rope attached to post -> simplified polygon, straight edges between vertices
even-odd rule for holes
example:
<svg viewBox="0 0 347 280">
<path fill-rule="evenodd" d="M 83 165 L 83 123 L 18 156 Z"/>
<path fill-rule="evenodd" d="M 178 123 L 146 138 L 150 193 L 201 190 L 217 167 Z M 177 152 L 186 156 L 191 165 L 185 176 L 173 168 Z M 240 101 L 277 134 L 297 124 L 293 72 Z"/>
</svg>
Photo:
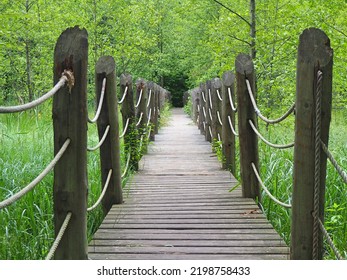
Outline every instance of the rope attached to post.
<svg viewBox="0 0 347 280">
<path fill-rule="evenodd" d="M 71 91 L 71 88 L 74 84 L 74 77 L 72 72 L 65 69 L 62 75 L 62 76 L 56 85 L 48 92 L 42 96 L 31 102 L 22 105 L 12 106 L 8 106 L 6 107 L 0 106 L 0 114 L 3 113 L 13 113 L 25 111 L 33 108 L 41 104 L 50 98 L 57 93 L 59 89 L 60 89 L 67 83 Z"/>
<path fill-rule="evenodd" d="M 12 204 L 18 200 L 23 196 L 30 191 L 42 181 L 45 177 L 54 167 L 64 154 L 68 147 L 71 141 L 70 139 L 67 139 L 64 143 L 59 151 L 54 158 L 42 172 L 42 173 L 37 176 L 33 181 L 21 190 L 18 192 L 0 203 L 0 209 L 2 209 Z"/>
<path fill-rule="evenodd" d="M 102 86 L 100 98 L 98 106 L 97 111 L 94 118 L 92 119 L 91 120 L 88 116 L 88 122 L 91 123 L 95 123 L 98 119 L 100 115 L 104 100 L 105 91 L 106 87 L 106 78 L 104 78 L 102 84 Z"/>
<path fill-rule="evenodd" d="M 101 147 L 105 141 L 105 139 L 106 139 L 110 129 L 110 125 L 109 124 L 106 128 L 104 133 L 101 139 L 98 144 L 94 147 L 87 147 L 87 149 L 89 152 L 94 151 Z"/>
<path fill-rule="evenodd" d="M 118 104 L 122 104 L 124 101 L 128 91 L 128 87 L 127 85 L 124 91 L 123 97 L 122 98 L 118 103 Z"/>
</svg>

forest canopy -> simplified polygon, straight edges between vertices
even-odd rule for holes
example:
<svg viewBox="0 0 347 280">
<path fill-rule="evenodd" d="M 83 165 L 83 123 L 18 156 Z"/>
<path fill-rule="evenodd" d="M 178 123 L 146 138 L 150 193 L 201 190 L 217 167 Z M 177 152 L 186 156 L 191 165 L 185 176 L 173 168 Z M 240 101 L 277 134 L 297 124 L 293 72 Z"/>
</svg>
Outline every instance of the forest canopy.
<svg viewBox="0 0 347 280">
<path fill-rule="evenodd" d="M 89 34 L 89 90 L 93 92 L 94 66 L 98 58 L 103 55 L 113 55 L 117 64 L 117 74 L 131 73 L 135 79 L 140 77 L 157 82 L 171 91 L 178 106 L 182 92 L 216 76 L 221 76 L 224 71 L 233 70 L 235 57 L 241 52 L 250 53 L 253 48 L 258 81 L 258 94 L 261 104 L 267 108 L 291 104 L 295 94 L 296 55 L 299 35 L 305 29 L 311 27 L 321 28 L 330 38 L 334 54 L 334 107 L 346 106 L 347 94 L 345 89 L 347 74 L 346 60 L 347 46 L 347 28 L 345 22 L 347 11 L 347 1 L 305 0 L 219 0 L 78 0 L 74 1 L 36 0 L 2 0 L 0 9 L 0 85 L 1 91 L 0 104 L 16 104 L 31 100 L 45 92 L 52 84 L 53 50 L 57 39 L 62 31 L 69 27 L 77 25 L 86 28 Z M 252 4 L 255 9 L 252 17 Z"/>
</svg>

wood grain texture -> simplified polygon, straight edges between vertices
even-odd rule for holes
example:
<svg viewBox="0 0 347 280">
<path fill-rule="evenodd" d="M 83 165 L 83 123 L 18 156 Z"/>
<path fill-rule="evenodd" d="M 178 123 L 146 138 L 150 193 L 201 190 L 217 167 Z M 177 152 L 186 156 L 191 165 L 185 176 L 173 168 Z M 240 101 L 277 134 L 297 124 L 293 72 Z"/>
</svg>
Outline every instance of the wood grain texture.
<svg viewBox="0 0 347 280">
<path fill-rule="evenodd" d="M 229 190 L 238 184 L 237 180 L 227 171 L 223 171 L 220 164 L 212 151 L 211 144 L 205 141 L 204 137 L 189 118 L 183 114 L 182 109 L 174 109 L 170 125 L 162 129 L 156 137 L 156 141 L 149 146 L 148 154 L 144 156 L 140 163 L 140 170 L 128 183 L 124 192 L 125 203 L 121 205 L 114 205 L 110 211 L 89 245 L 89 258 L 94 259 L 287 259 L 289 252 L 288 248 L 282 239 L 268 222 L 256 204 L 252 199 L 242 197 L 241 186 L 230 192 Z"/>
</svg>

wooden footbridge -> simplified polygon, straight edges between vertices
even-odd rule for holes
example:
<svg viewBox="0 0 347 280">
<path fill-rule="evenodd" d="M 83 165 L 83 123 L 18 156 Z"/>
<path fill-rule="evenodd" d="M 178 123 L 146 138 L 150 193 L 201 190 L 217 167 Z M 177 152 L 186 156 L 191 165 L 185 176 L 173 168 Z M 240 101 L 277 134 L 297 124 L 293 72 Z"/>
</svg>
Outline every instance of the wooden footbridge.
<svg viewBox="0 0 347 280">
<path fill-rule="evenodd" d="M 130 75 L 120 75 L 120 92 L 123 97 L 118 101 L 115 62 L 112 57 L 101 57 L 95 67 L 97 113 L 93 119 L 88 119 L 87 96 L 88 34 L 77 27 L 63 31 L 56 45 L 54 59 L 54 88 L 33 102 L 18 106 L 0 107 L 0 113 L 15 113 L 33 108 L 53 96 L 54 158 L 41 174 L 22 190 L 0 202 L 0 210 L 9 206 L 35 187 L 54 168 L 53 194 L 55 239 L 45 259 L 267 259 L 289 259 L 289 249 L 267 220 L 255 201 L 261 201 L 262 190 L 274 201 L 284 207 L 291 208 L 291 222 L 290 259 L 323 259 L 323 235 L 338 259 L 342 258 L 324 226 L 325 180 L 327 157 L 347 184 L 347 176 L 329 151 L 328 145 L 332 92 L 332 51 L 328 43 L 329 39 L 323 31 L 313 28 L 305 30 L 301 36 L 298 52 L 297 87 L 296 101 L 283 116 L 274 120 L 266 119 L 257 106 L 254 65 L 251 58 L 245 54 L 238 55 L 235 61 L 235 72 L 228 71 L 224 73 L 222 79 L 216 78 L 201 84 L 197 91 L 191 91 L 193 120 L 183 113 L 183 109 L 174 109 L 170 124 L 158 131 L 158 121 L 163 105 L 169 98 L 169 92 L 154 83 L 138 79 L 134 88 Z M 294 147 L 293 174 L 293 196 L 284 202 L 277 199 L 266 188 L 261 179 L 258 148 L 259 139 L 273 148 L 285 149 Z M 295 110 L 295 142 L 286 145 L 274 144 L 264 138 L 258 128 L 258 119 L 270 125 L 281 122 Z M 102 191 L 94 206 L 88 207 L 88 179 L 87 152 L 100 149 Z M 96 208 L 101 203 L 106 217 L 88 245 L 87 228 L 87 213 Z M 95 147 L 88 147 L 87 123 L 97 123 L 100 143 Z M 221 165 L 212 149 L 212 145 L 217 139 L 226 161 Z M 137 171 L 122 190 L 121 178 L 126 175 L 129 166 Z M 127 167 L 122 168 L 120 141 L 124 141 L 124 153 L 127 157 Z M 235 162 L 239 162 L 242 185 L 231 175 L 235 173 Z M 121 104 L 123 133 L 119 134 L 118 104 Z M 235 136 L 239 138 L 239 158 L 236 158 Z M 145 155 L 139 160 L 147 143 L 146 139 L 152 140 Z"/>
<path fill-rule="evenodd" d="M 285 243 L 272 227 L 258 207 L 252 199 L 242 198 L 241 186 L 231 191 L 238 183 L 230 172 L 222 170 L 220 164 L 211 148 L 211 144 L 205 140 L 190 118 L 180 109 L 174 109 L 169 126 L 162 129 L 156 137 L 156 141 L 149 146 L 148 154 L 144 156 L 140 163 L 140 170 L 128 183 L 124 192 L 124 204 L 114 205 L 110 211 L 89 245 L 89 258 L 94 259 L 287 259 L 289 250 Z"/>
</svg>

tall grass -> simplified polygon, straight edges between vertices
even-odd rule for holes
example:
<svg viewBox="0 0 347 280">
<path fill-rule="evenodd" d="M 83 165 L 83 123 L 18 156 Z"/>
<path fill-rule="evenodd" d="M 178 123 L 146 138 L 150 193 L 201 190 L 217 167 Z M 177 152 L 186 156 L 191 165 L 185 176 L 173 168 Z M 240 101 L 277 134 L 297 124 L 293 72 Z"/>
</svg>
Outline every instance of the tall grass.
<svg viewBox="0 0 347 280">
<path fill-rule="evenodd" d="M 42 107 L 41 111 L 32 111 L 16 114 L 0 115 L 0 202 L 18 191 L 30 182 L 43 170 L 53 157 L 53 131 L 50 105 Z M 44 259 L 48 252 L 54 239 L 53 210 L 53 172 L 50 172 L 39 185 L 21 199 L 7 208 L 0 210 L 0 259 Z M 93 205 L 101 193 L 101 180 L 99 151 L 88 153 L 88 206 Z M 102 221 L 103 213 L 100 206 L 88 214 L 87 218 L 88 226 L 87 231 L 89 240 Z M 96 125 L 88 125 L 88 146 L 94 146 L 98 141 L 98 137 Z M 161 115 L 161 126 L 166 122 L 169 116 L 169 106 L 165 106 Z M 124 144 L 121 142 L 121 161 L 123 168 L 125 165 Z M 122 126 L 120 121 L 120 129 L 122 132 Z M 127 179 L 123 179 L 123 185 Z M 95 114 L 91 111 L 90 115 Z"/>
<path fill-rule="evenodd" d="M 286 150 L 279 150 L 271 148 L 267 146 L 259 140 L 259 151 L 261 176 L 265 184 L 272 194 L 280 200 L 287 203 L 291 203 L 292 189 L 293 159 L 293 148 Z M 347 219 L 347 187 L 329 162 L 327 168 L 325 218 L 325 226 L 333 239 L 335 244 L 345 258 L 347 257 L 347 229 L 346 225 Z M 347 111 L 334 111 L 330 131 L 329 148 L 337 160 L 346 171 L 347 169 L 347 142 L 346 137 L 347 129 L 345 122 L 347 115 Z M 290 244 L 291 210 L 282 207 L 276 204 L 263 192 L 263 199 L 262 204 L 268 218 L 287 243 Z M 274 143 L 288 143 L 293 141 L 294 137 L 294 119 L 290 118 L 283 123 L 272 126 L 266 126 L 260 122 L 260 129 L 267 139 Z M 330 259 L 334 259 L 335 257 L 329 246 L 325 243 L 325 258 Z"/>
</svg>

